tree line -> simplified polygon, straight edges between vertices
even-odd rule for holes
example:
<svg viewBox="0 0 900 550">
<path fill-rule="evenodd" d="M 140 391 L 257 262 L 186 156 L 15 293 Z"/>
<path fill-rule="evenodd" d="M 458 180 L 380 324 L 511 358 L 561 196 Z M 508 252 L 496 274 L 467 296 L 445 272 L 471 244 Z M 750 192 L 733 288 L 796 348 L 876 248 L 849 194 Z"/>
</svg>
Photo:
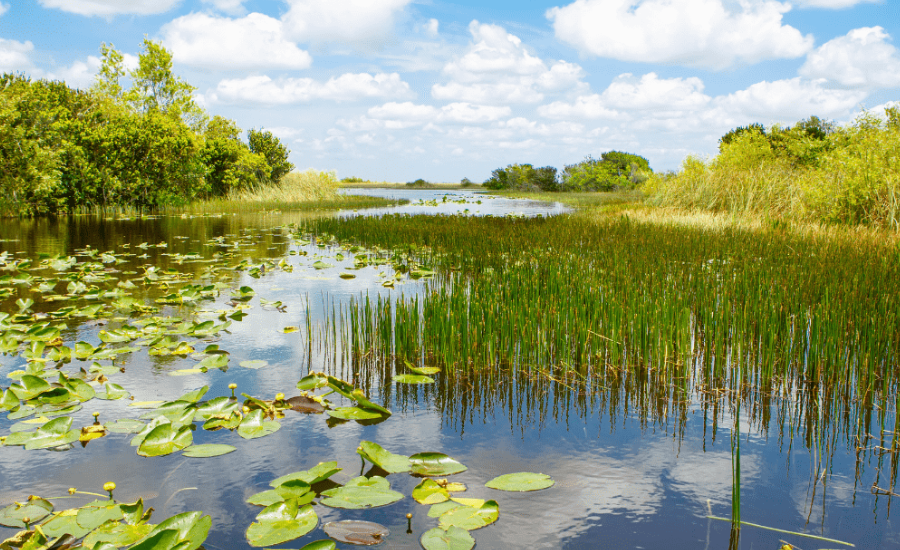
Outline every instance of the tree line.
<svg viewBox="0 0 900 550">
<path fill-rule="evenodd" d="M 484 182 L 483 186 L 490 189 L 536 190 L 556 192 L 571 191 L 608 191 L 633 189 L 645 182 L 653 172 L 647 159 L 639 155 L 616 151 L 602 153 L 600 160 L 588 155 L 582 162 L 566 166 L 561 172 L 551 166 L 535 168 L 532 164 L 511 164 L 506 167 L 493 170 L 490 178 Z"/>
<path fill-rule="evenodd" d="M 0 74 L 0 212 L 24 215 L 51 214 L 115 207 L 127 207 L 144 210 L 226 195 L 231 191 L 275 183 L 294 168 L 287 159 L 290 152 L 270 131 L 250 129 L 244 143 L 241 129 L 231 120 L 207 114 L 192 98 L 195 88 L 172 72 L 172 54 L 158 43 L 145 38 L 136 69 L 125 71 L 124 56 L 111 45 L 101 47 L 102 63 L 93 85 L 87 90 L 74 89 L 59 81 L 33 80 L 23 74 Z M 122 80 L 130 76 L 130 87 L 124 88 Z"/>
</svg>

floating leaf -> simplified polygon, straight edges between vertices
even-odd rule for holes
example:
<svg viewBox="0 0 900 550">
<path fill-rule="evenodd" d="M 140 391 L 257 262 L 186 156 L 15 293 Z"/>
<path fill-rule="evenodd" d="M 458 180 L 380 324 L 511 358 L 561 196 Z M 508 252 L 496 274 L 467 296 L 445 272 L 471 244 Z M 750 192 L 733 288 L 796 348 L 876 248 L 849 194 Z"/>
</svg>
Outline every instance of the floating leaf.
<svg viewBox="0 0 900 550">
<path fill-rule="evenodd" d="M 103 543 L 107 543 L 116 548 L 122 547 L 130 545 L 147 536 L 151 532 L 155 526 L 147 524 L 142 524 L 136 525 L 117 522 L 108 522 L 93 530 L 84 540 L 82 545 L 86 548 L 93 548 L 97 550 L 97 545 Z"/>
<path fill-rule="evenodd" d="M 390 484 L 385 478 L 378 476 L 368 478 L 361 476 L 352 479 L 344 486 L 322 492 L 322 496 L 327 497 L 319 503 L 330 507 L 350 509 L 357 509 L 384 506 L 403 499 L 403 495 L 390 489 Z"/>
<path fill-rule="evenodd" d="M 104 384 L 104 391 L 96 393 L 95 397 L 102 400 L 117 400 L 130 396 L 129 392 L 124 389 L 120 385 L 109 382 Z"/>
<path fill-rule="evenodd" d="M 419 504 L 430 505 L 437 504 L 449 500 L 449 493 L 447 490 L 432 479 L 425 479 L 413 489 L 412 496 Z"/>
<path fill-rule="evenodd" d="M 441 528 L 434 528 L 425 532 L 420 539 L 422 547 L 426 550 L 471 550 L 475 545 L 475 541 L 468 531 L 460 527 L 454 526 L 449 526 L 446 530 Z"/>
<path fill-rule="evenodd" d="M 40 525 L 42 530 L 48 537 L 60 537 L 68 534 L 76 538 L 81 538 L 91 532 L 91 529 L 87 529 L 79 526 L 76 520 L 77 514 L 80 509 L 69 509 L 56 513 L 46 522 Z"/>
<path fill-rule="evenodd" d="M 198 405 L 196 413 L 196 417 L 204 421 L 214 417 L 228 417 L 234 412 L 240 410 L 240 405 L 237 400 L 225 396 L 221 396 Z"/>
<path fill-rule="evenodd" d="M 113 422 L 104 424 L 104 426 L 109 432 L 126 434 L 129 433 L 138 433 L 146 427 L 145 423 L 138 420 L 130 419 L 120 419 Z"/>
<path fill-rule="evenodd" d="M 332 264 L 328 264 L 320 260 L 313 263 L 312 266 L 314 269 L 319 270 L 334 267 Z"/>
<path fill-rule="evenodd" d="M 488 500 L 481 507 L 463 506 L 454 508 L 440 516 L 439 520 L 441 528 L 448 528 L 452 526 L 456 526 L 468 530 L 472 530 L 484 527 L 496 521 L 499 516 L 499 507 L 496 501 Z"/>
<path fill-rule="evenodd" d="M 218 417 L 212 417 L 203 424 L 203 430 L 214 431 L 221 429 L 235 430 L 239 426 L 242 420 L 242 416 L 236 411 L 226 418 Z"/>
<path fill-rule="evenodd" d="M 389 473 L 395 473 L 408 472 L 411 468 L 411 464 L 408 456 L 395 454 L 389 452 L 376 443 L 362 440 L 357 448 L 357 453 L 363 458 L 368 460 Z"/>
<path fill-rule="evenodd" d="M 291 410 L 304 413 L 321 413 L 325 411 L 325 407 L 318 401 L 309 397 L 300 395 L 292 397 L 285 400 L 291 406 Z"/>
<path fill-rule="evenodd" d="M 25 444 L 26 450 L 42 449 L 62 446 L 79 440 L 80 430 L 70 430 L 73 419 L 70 417 L 61 417 L 50 421 L 43 425 L 35 431 L 33 436 Z"/>
<path fill-rule="evenodd" d="M 421 375 L 401 374 L 393 377 L 392 380 L 399 383 L 410 384 L 430 384 L 436 381 L 432 378 L 427 376 Z"/>
<path fill-rule="evenodd" d="M 339 275 L 340 278 L 345 279 L 352 279 L 356 278 L 356 275 L 354 274 L 349 273 L 345 272 L 341 272 Z"/>
<path fill-rule="evenodd" d="M 108 521 L 117 521 L 123 518 L 123 514 L 119 505 L 112 500 L 97 500 L 79 509 L 76 515 L 76 523 L 83 529 L 93 530 Z"/>
<path fill-rule="evenodd" d="M 323 525 L 323 529 L 329 537 L 341 542 L 353 545 L 359 545 L 370 546 L 380 544 L 389 534 L 389 530 L 384 526 L 373 522 L 356 520 L 345 520 L 330 522 Z"/>
<path fill-rule="evenodd" d="M 521 472 L 502 475 L 491 480 L 486 483 L 486 487 L 498 490 L 514 492 L 524 492 L 541 490 L 553 486 L 554 482 L 549 475 L 538 473 Z"/>
<path fill-rule="evenodd" d="M 163 401 L 138 401 L 130 404 L 127 406 L 140 409 L 156 409 L 165 402 Z"/>
<path fill-rule="evenodd" d="M 448 511 L 458 507 L 463 506 L 463 504 L 458 503 L 452 500 L 433 505 L 429 510 L 428 517 L 435 518 L 439 517 Z"/>
<path fill-rule="evenodd" d="M 25 525 L 22 519 L 27 518 L 33 523 L 41 520 L 51 513 L 53 509 L 52 503 L 42 498 L 37 497 L 33 497 L 23 504 L 15 503 L 0 510 L 0 525 L 15 528 L 24 528 Z"/>
<path fill-rule="evenodd" d="M 186 376 L 205 373 L 208 369 L 201 367 L 202 368 L 180 369 L 175 371 L 169 372 L 169 376 Z"/>
<path fill-rule="evenodd" d="M 281 501 L 293 500 L 300 506 L 310 503 L 316 496 L 315 492 L 312 492 L 310 484 L 298 479 L 294 479 L 285 482 L 279 485 L 274 489 L 261 492 L 250 497 L 247 502 L 255 505 L 268 506 Z"/>
<path fill-rule="evenodd" d="M 297 332 L 300 330 L 299 327 L 295 326 L 288 326 L 284 327 L 283 331 L 285 334 Z"/>
<path fill-rule="evenodd" d="M 243 361 L 239 363 L 240 366 L 245 368 L 252 369 L 259 369 L 264 367 L 268 365 L 268 361 L 262 360 L 246 360 L 248 361 Z"/>
<path fill-rule="evenodd" d="M 426 375 L 430 375 L 435 374 L 441 371 L 441 369 L 437 367 L 417 367 L 413 366 L 410 362 L 404 361 L 405 366 L 410 370 L 417 374 Z"/>
<path fill-rule="evenodd" d="M 381 413 L 385 416 L 391 416 L 391 411 L 375 403 L 368 400 L 368 399 L 362 391 L 358 389 L 353 389 L 350 395 L 350 398 L 356 401 L 359 407 L 369 410 L 377 411 Z"/>
<path fill-rule="evenodd" d="M 177 545 L 177 550 L 195 550 L 199 548 L 208 535 L 212 521 L 210 516 L 204 516 L 200 511 L 182 513 L 167 519 L 152 529 L 147 536 L 128 550 L 167 550 L 174 549 Z"/>
<path fill-rule="evenodd" d="M 8 388 L 20 401 L 27 401 L 36 397 L 52 389 L 49 383 L 41 378 L 31 375 L 25 375 L 21 377 L 20 384 L 13 384 Z"/>
<path fill-rule="evenodd" d="M 255 517 L 257 522 L 250 525 L 247 530 L 246 536 L 250 545 L 255 547 L 280 544 L 304 536 L 315 528 L 318 523 L 318 517 L 310 504 L 298 508 L 297 502 L 287 501 L 274 504 L 267 507 Z"/>
<path fill-rule="evenodd" d="M 197 403 L 207 392 L 209 388 L 208 386 L 204 386 L 198 389 L 187 393 L 178 398 L 176 401 L 186 401 L 192 403 Z"/>
<path fill-rule="evenodd" d="M 179 450 L 182 450 L 191 445 L 193 438 L 190 426 L 183 426 L 179 428 L 175 428 L 172 424 L 161 424 L 148 433 L 139 446 L 137 453 L 142 456 L 152 457 L 163 456 L 167 455 Z"/>
<path fill-rule="evenodd" d="M 236 447 L 224 444 L 200 444 L 198 445 L 192 445 L 184 449 L 182 456 L 194 458 L 204 458 L 220 456 L 230 453 L 236 450 Z"/>
<path fill-rule="evenodd" d="M 292 480 L 300 480 L 305 482 L 310 485 L 313 485 L 329 478 L 336 473 L 340 472 L 342 469 L 337 467 L 337 461 L 320 463 L 309 470 L 292 473 L 278 478 L 269 483 L 273 488 Z"/>
<path fill-rule="evenodd" d="M 426 452 L 413 455 L 409 458 L 412 464 L 412 471 L 413 475 L 426 476 L 432 477 L 456 474 L 467 470 L 467 467 L 446 455 L 441 453 Z"/>
<path fill-rule="evenodd" d="M 357 407 L 340 407 L 326 412 L 331 417 L 347 420 L 364 420 L 380 418 L 383 416 L 381 413 L 368 410 Z"/>
<path fill-rule="evenodd" d="M 245 439 L 253 439 L 269 435 L 277 431 L 281 426 L 278 422 L 265 420 L 263 411 L 259 408 L 250 412 L 241 422 L 237 429 L 239 435 Z"/>
<path fill-rule="evenodd" d="M 300 550 L 336 550 L 336 546 L 334 542 L 329 540 L 318 540 L 320 541 L 315 541 L 303 546 Z"/>
<path fill-rule="evenodd" d="M 313 390 L 325 387 L 329 384 L 328 377 L 323 373 L 312 373 L 302 378 L 297 385 L 297 389 L 304 390 Z"/>
</svg>

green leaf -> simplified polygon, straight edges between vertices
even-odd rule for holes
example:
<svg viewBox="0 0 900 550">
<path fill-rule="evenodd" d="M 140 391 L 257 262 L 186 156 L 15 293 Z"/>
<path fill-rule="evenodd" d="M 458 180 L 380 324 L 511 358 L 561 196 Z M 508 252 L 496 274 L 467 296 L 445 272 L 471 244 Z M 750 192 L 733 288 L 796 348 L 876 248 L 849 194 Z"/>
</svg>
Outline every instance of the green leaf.
<svg viewBox="0 0 900 550">
<path fill-rule="evenodd" d="M 201 444 L 199 445 L 192 445 L 184 449 L 182 456 L 194 458 L 204 458 L 220 456 L 230 453 L 236 450 L 236 447 L 224 444 Z"/>
<path fill-rule="evenodd" d="M 316 484 L 329 478 L 343 469 L 337 467 L 337 461 L 323 462 L 308 470 L 293 473 L 282 476 L 270 482 L 270 486 L 277 487 L 289 481 L 296 480 L 300 480 L 312 485 Z"/>
<path fill-rule="evenodd" d="M 165 520 L 154 528 L 144 539 L 128 550 L 156 550 L 173 548 L 178 545 L 177 550 L 197 550 L 208 535 L 211 524 L 211 516 L 205 516 L 199 511 L 181 513 Z M 173 541 L 170 546 L 163 545 L 157 546 L 161 543 L 156 541 L 169 541 Z M 174 537 L 169 534 L 163 535 L 163 533 L 174 533 Z"/>
<path fill-rule="evenodd" d="M 314 269 L 319 270 L 334 267 L 333 264 L 328 264 L 320 260 L 313 263 L 312 266 Z"/>
<path fill-rule="evenodd" d="M 129 396 L 131 394 L 120 385 L 109 382 L 104 384 L 104 391 L 96 394 L 95 397 L 102 400 L 118 400 Z"/>
<path fill-rule="evenodd" d="M 97 500 L 79 509 L 76 515 L 76 523 L 83 529 L 93 530 L 108 521 L 119 521 L 123 516 L 120 506 L 111 500 Z"/>
<path fill-rule="evenodd" d="M 413 366 L 410 362 L 404 361 L 406 367 L 410 370 L 417 374 L 426 375 L 430 375 L 435 374 L 441 371 L 441 369 L 437 367 L 417 367 Z"/>
<path fill-rule="evenodd" d="M 280 544 L 304 536 L 315 528 L 318 523 L 318 517 L 310 504 L 298 508 L 297 502 L 287 501 L 274 504 L 267 507 L 255 517 L 257 522 L 250 525 L 247 530 L 246 536 L 250 545 L 256 547 Z"/>
<path fill-rule="evenodd" d="M 204 386 L 194 391 L 188 392 L 180 397 L 175 401 L 186 401 L 192 403 L 197 403 L 207 392 L 209 388 L 208 386 Z"/>
<path fill-rule="evenodd" d="M 381 413 L 368 410 L 357 407 L 338 407 L 338 408 L 326 411 L 329 416 L 346 420 L 366 420 L 380 418 L 383 416 Z"/>
<path fill-rule="evenodd" d="M 450 475 L 466 471 L 467 467 L 446 455 L 441 453 L 426 452 L 416 454 L 411 456 L 410 460 L 412 464 L 412 473 L 415 475 L 432 477 Z"/>
<path fill-rule="evenodd" d="M 425 479 L 413 489 L 412 496 L 419 504 L 430 505 L 437 504 L 449 500 L 449 493 L 447 490 L 432 479 Z"/>
<path fill-rule="evenodd" d="M 451 500 L 433 505 L 429 510 L 428 517 L 435 518 L 439 517 L 448 511 L 464 505 Z"/>
<path fill-rule="evenodd" d="M 25 528 L 22 518 L 29 518 L 32 523 L 37 522 L 48 516 L 53 511 L 53 504 L 43 498 L 35 497 L 22 504 L 15 503 L 0 510 L 0 525 L 15 528 Z"/>
<path fill-rule="evenodd" d="M 176 428 L 171 424 L 161 424 L 148 433 L 139 446 L 137 453 L 142 456 L 151 457 L 164 456 L 179 450 L 182 450 L 191 445 L 193 438 L 190 426 L 183 426 L 180 428 Z"/>
<path fill-rule="evenodd" d="M 25 444 L 25 449 L 30 450 L 57 447 L 77 441 L 80 435 L 80 430 L 70 430 L 73 418 L 65 416 L 50 421 L 43 425 L 35 431 L 33 436 Z"/>
<path fill-rule="evenodd" d="M 411 464 L 408 456 L 394 454 L 387 451 L 376 443 L 367 441 L 361 441 L 356 451 L 363 458 L 371 462 L 389 473 L 395 473 L 408 472 L 411 468 Z"/>
<path fill-rule="evenodd" d="M 221 429 L 226 429 L 233 430 L 239 427 L 242 420 L 241 415 L 237 412 L 233 412 L 228 418 L 212 417 L 203 424 L 203 430 L 214 431 Z"/>
<path fill-rule="evenodd" d="M 472 530 L 484 527 L 496 521 L 499 516 L 499 507 L 496 501 L 489 500 L 480 507 L 462 506 L 453 509 L 440 516 L 439 523 L 442 528 L 447 528 L 454 526 L 462 528 L 466 530 Z"/>
<path fill-rule="evenodd" d="M 241 407 L 237 400 L 225 396 L 221 396 L 198 405 L 196 413 L 196 418 L 204 421 L 214 417 L 228 417 L 234 412 L 240 410 Z"/>
<path fill-rule="evenodd" d="M 81 509 L 69 509 L 55 514 L 46 522 L 41 525 L 42 530 L 47 536 L 54 537 L 60 537 L 69 534 L 76 538 L 81 538 L 91 532 L 91 529 L 87 529 L 79 526 L 76 520 L 77 514 Z"/>
<path fill-rule="evenodd" d="M 257 493 L 248 498 L 246 502 L 254 505 L 266 507 L 286 500 L 277 491 L 273 490 L 268 490 Z"/>
<path fill-rule="evenodd" d="M 330 507 L 350 509 L 357 509 L 384 506 L 403 499 L 403 495 L 390 489 L 390 485 L 387 480 L 379 476 L 368 478 L 361 476 L 351 480 L 344 486 L 324 491 L 321 495 L 327 497 L 319 503 Z"/>
<path fill-rule="evenodd" d="M 93 548 L 97 550 L 96 545 L 103 543 L 107 543 L 117 548 L 131 545 L 148 535 L 153 530 L 154 526 L 149 524 L 143 524 L 137 525 L 121 523 L 116 521 L 110 521 L 102 525 L 93 531 L 84 539 L 83 544 L 85 548 Z"/>
<path fill-rule="evenodd" d="M 248 361 L 243 361 L 239 363 L 240 366 L 245 368 L 252 369 L 259 369 L 264 367 L 270 364 L 264 360 L 246 360 Z"/>
<path fill-rule="evenodd" d="M 365 409 L 381 412 L 385 416 L 391 416 L 391 411 L 373 402 L 369 401 L 363 392 L 358 389 L 354 389 L 351 393 L 350 398 L 356 401 L 358 406 Z"/>
<path fill-rule="evenodd" d="M 430 384 L 436 381 L 430 377 L 422 375 L 417 375 L 403 374 L 401 375 L 395 375 L 392 380 L 399 383 L 410 384 Z"/>
<path fill-rule="evenodd" d="M 521 472 L 502 475 L 491 480 L 486 483 L 486 487 L 498 490 L 513 492 L 524 492 L 541 490 L 553 486 L 554 482 L 549 475 L 538 473 Z"/>
<path fill-rule="evenodd" d="M 297 389 L 304 390 L 313 390 L 328 386 L 328 377 L 323 373 L 311 373 L 300 380 L 297 385 Z"/>
<path fill-rule="evenodd" d="M 245 439 L 253 439 L 269 435 L 277 431 L 281 426 L 278 422 L 265 420 L 263 411 L 260 409 L 256 409 L 247 414 L 241 422 L 237 430 L 239 435 Z"/>
<path fill-rule="evenodd" d="M 426 550 L 471 550 L 475 545 L 475 541 L 468 531 L 460 527 L 454 526 L 450 526 L 446 530 L 441 528 L 434 528 L 425 532 L 420 539 L 422 547 Z"/>
<path fill-rule="evenodd" d="M 20 384 L 12 384 L 9 388 L 18 399 L 22 401 L 27 401 L 36 397 L 46 392 L 49 392 L 52 388 L 49 383 L 41 378 L 31 375 L 25 375 L 21 377 Z"/>
<path fill-rule="evenodd" d="M 336 550 L 336 546 L 334 542 L 329 540 L 318 540 L 320 541 L 315 541 L 303 546 L 300 550 Z"/>
</svg>

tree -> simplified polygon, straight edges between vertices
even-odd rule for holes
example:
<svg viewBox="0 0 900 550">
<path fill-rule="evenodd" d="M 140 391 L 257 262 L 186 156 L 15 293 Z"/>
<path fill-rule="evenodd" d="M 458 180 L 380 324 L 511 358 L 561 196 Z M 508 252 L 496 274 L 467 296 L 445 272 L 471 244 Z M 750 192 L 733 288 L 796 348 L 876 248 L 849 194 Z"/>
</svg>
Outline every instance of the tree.
<svg viewBox="0 0 900 550">
<path fill-rule="evenodd" d="M 172 73 L 172 54 L 159 43 L 145 38 L 143 42 L 143 51 L 139 56 L 138 67 L 131 72 L 132 86 L 127 98 L 134 108 L 140 112 L 158 111 L 173 118 L 182 120 L 194 129 L 199 129 L 203 124 L 205 117 L 202 111 L 191 98 L 195 88 Z"/>
<path fill-rule="evenodd" d="M 260 179 L 267 179 L 272 182 L 277 182 L 294 168 L 294 165 L 287 160 L 290 154 L 290 150 L 280 142 L 280 140 L 269 131 L 251 129 L 248 133 L 249 148 L 252 153 L 260 155 L 265 161 L 269 168 L 269 173 L 260 173 Z"/>
<path fill-rule="evenodd" d="M 258 182 L 257 173 L 270 173 L 271 169 L 261 155 L 251 152 L 248 146 L 240 140 L 241 131 L 233 121 L 216 115 L 208 124 L 204 134 L 204 144 L 201 154 L 204 163 L 208 169 L 207 181 L 208 185 L 207 192 L 215 196 L 222 196 L 233 190 L 248 188 Z"/>
<path fill-rule="evenodd" d="M 120 80 L 126 73 L 124 66 L 124 57 L 120 52 L 115 49 L 113 44 L 107 45 L 103 42 L 101 49 L 102 64 L 95 78 L 95 82 L 92 88 L 94 92 L 111 98 L 117 100 L 121 100 L 123 91 Z"/>
<path fill-rule="evenodd" d="M 723 151 L 724 147 L 731 143 L 739 136 L 747 132 L 753 132 L 758 133 L 764 136 L 766 135 L 766 131 L 765 126 L 759 123 L 753 123 L 747 126 L 740 126 L 733 129 L 728 132 L 719 139 L 719 149 L 720 153 Z"/>
</svg>

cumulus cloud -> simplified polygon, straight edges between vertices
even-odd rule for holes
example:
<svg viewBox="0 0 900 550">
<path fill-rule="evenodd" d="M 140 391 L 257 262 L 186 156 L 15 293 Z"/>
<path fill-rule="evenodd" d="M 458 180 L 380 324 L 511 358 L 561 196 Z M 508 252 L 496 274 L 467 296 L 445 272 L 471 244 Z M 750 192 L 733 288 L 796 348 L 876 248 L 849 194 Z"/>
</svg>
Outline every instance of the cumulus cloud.
<svg viewBox="0 0 900 550">
<path fill-rule="evenodd" d="M 31 69 L 30 53 L 34 50 L 34 45 L 31 41 L 20 42 L 10 39 L 0 38 L 0 72 L 8 72 L 23 71 Z"/>
<path fill-rule="evenodd" d="M 71 87 L 82 89 L 87 89 L 93 84 L 96 76 L 102 63 L 99 57 L 89 56 L 86 61 L 77 60 L 70 66 L 59 69 L 52 74 L 51 78 L 65 81 Z"/>
<path fill-rule="evenodd" d="M 862 3 L 874 3 L 880 0 L 794 0 L 795 3 L 802 7 L 833 9 L 841 9 L 850 7 Z"/>
<path fill-rule="evenodd" d="M 368 98 L 405 98 L 413 95 L 408 84 L 402 80 L 397 73 L 381 73 L 373 75 L 366 73 L 348 73 L 335 77 L 323 83 L 310 78 L 286 78 L 274 80 L 267 76 L 255 76 L 239 79 L 223 79 L 208 99 L 212 102 L 231 103 L 247 103 L 277 105 L 296 104 L 315 100 L 352 101 Z"/>
<path fill-rule="evenodd" d="M 175 7 L 181 0 L 130 0 L 126 1 L 120 0 L 39 0 L 40 4 L 48 8 L 55 8 L 68 12 L 88 16 L 111 16 L 121 14 L 127 14 L 146 15 L 163 13 Z"/>
<path fill-rule="evenodd" d="M 499 26 L 472 21 L 469 26 L 472 41 L 464 54 L 453 59 L 445 65 L 442 73 L 451 80 L 445 84 L 437 83 L 432 88 L 432 95 L 435 99 L 477 103 L 507 104 L 512 103 L 535 103 L 543 100 L 546 92 L 587 89 L 581 79 L 585 74 L 580 66 L 563 61 L 556 62 L 549 68 L 540 58 L 533 55 L 525 48 L 520 39 Z"/>
<path fill-rule="evenodd" d="M 545 15 L 552 21 L 556 37 L 586 54 L 626 61 L 675 64 L 719 70 L 738 64 L 753 63 L 768 59 L 793 58 L 802 56 L 813 47 L 813 38 L 782 22 L 783 14 L 790 10 L 790 5 L 771 0 L 733 3 L 722 0 L 577 0 L 568 6 L 551 8 Z M 738 11 L 729 10 L 726 6 L 740 6 Z"/>
<path fill-rule="evenodd" d="M 422 29 L 428 36 L 433 37 L 437 37 L 439 33 L 439 20 L 432 18 L 422 25 Z"/>
<path fill-rule="evenodd" d="M 287 35 L 294 40 L 318 44 L 334 43 L 339 44 L 353 44 L 366 49 L 378 49 L 392 32 L 396 15 L 404 9 L 412 0 L 286 0 L 291 6 L 282 18 Z"/>
<path fill-rule="evenodd" d="M 245 0 L 201 0 L 204 4 L 208 4 L 223 12 L 231 14 L 240 14 L 244 12 L 243 4 Z"/>
<path fill-rule="evenodd" d="M 867 95 L 865 91 L 826 88 L 821 81 L 810 81 L 797 77 L 773 82 L 765 81 L 754 84 L 745 89 L 717 98 L 716 102 L 719 107 L 729 113 L 743 115 L 747 120 L 754 119 L 764 123 L 780 121 L 795 121 L 814 115 L 824 118 L 842 118 L 857 108 Z"/>
<path fill-rule="evenodd" d="M 854 29 L 844 36 L 831 40 L 809 54 L 799 73 L 812 79 L 821 78 L 849 87 L 872 88 L 900 86 L 900 51 L 889 43 L 890 37 L 881 26 Z"/>
<path fill-rule="evenodd" d="M 303 69 L 311 66 L 312 60 L 310 55 L 285 38 L 281 21 L 260 13 L 252 13 L 242 18 L 235 19 L 199 13 L 193 13 L 173 20 L 162 27 L 163 43 L 172 50 L 174 59 L 178 62 L 193 66 L 220 69 L 251 69 L 264 68 Z"/>
<path fill-rule="evenodd" d="M 390 102 L 383 105 L 370 108 L 367 114 L 373 119 L 382 120 L 392 124 L 396 127 L 406 127 L 419 124 L 446 122 L 474 124 L 494 121 L 510 115 L 512 111 L 508 106 L 497 106 L 475 105 L 467 103 L 452 103 L 439 108 L 428 105 L 420 105 L 409 102 Z"/>
</svg>

